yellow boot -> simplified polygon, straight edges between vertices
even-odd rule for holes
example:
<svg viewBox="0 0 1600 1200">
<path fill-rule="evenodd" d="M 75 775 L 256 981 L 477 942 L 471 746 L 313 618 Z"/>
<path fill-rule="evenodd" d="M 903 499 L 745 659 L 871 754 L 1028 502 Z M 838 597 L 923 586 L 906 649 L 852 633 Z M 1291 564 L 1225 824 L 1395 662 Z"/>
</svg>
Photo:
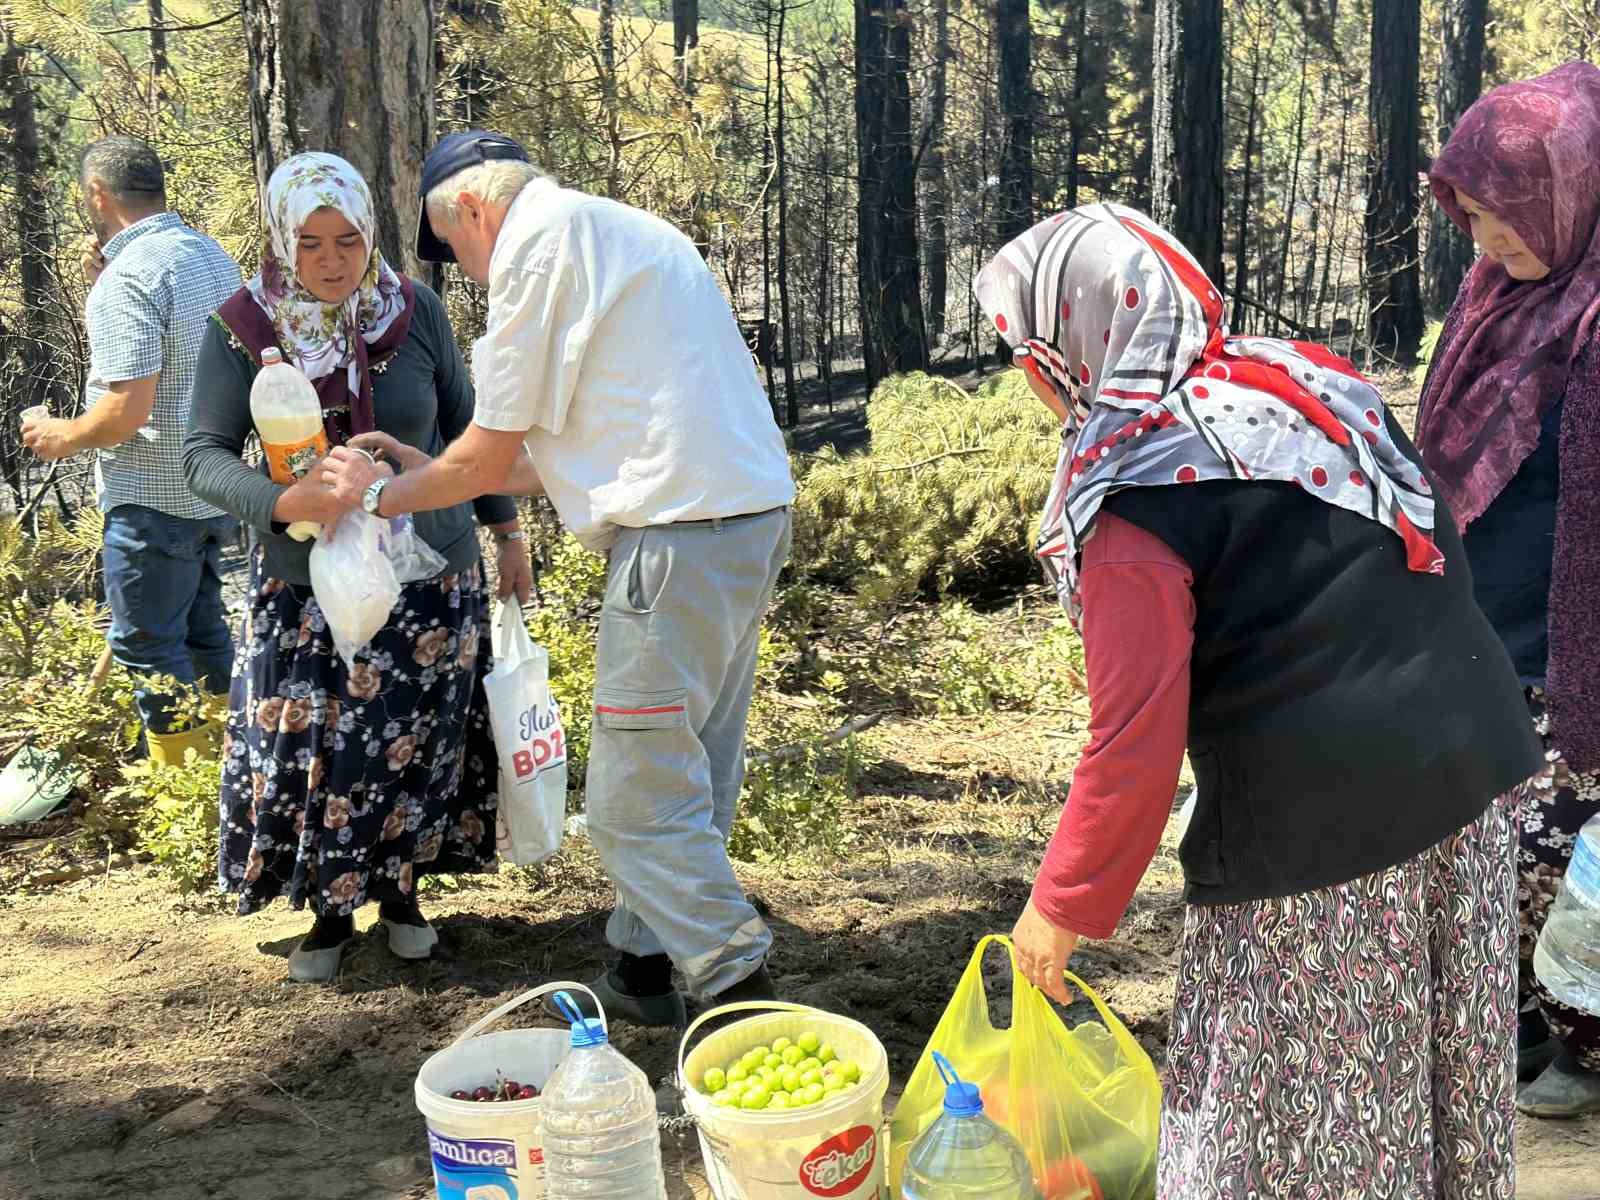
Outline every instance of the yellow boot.
<svg viewBox="0 0 1600 1200">
<path fill-rule="evenodd" d="M 229 693 L 208 693 L 203 702 L 202 711 L 212 735 L 212 753 L 220 756 L 231 711 Z"/>
<path fill-rule="evenodd" d="M 202 704 L 202 713 L 206 720 L 225 728 L 230 712 L 230 698 L 228 692 L 220 693 L 207 693 L 204 697 Z"/>
<path fill-rule="evenodd" d="M 180 766 L 184 764 L 186 753 L 192 748 L 200 758 L 215 757 L 220 743 L 221 729 L 215 722 L 208 721 L 189 729 L 162 734 L 146 730 L 147 753 L 150 761 L 158 765 Z"/>
</svg>

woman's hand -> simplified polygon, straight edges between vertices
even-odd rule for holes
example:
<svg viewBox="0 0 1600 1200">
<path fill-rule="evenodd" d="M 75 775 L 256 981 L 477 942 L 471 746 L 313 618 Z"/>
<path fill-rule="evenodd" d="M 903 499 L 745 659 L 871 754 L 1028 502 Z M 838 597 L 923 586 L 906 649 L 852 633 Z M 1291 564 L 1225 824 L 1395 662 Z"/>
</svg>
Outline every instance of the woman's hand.
<svg viewBox="0 0 1600 1200">
<path fill-rule="evenodd" d="M 381 432 L 373 432 L 355 436 L 348 443 L 350 447 L 365 450 L 384 460 L 397 464 L 400 471 L 412 471 L 422 468 L 432 461 L 432 457 L 420 450 L 402 443 L 391 435 Z"/>
<path fill-rule="evenodd" d="M 322 482 L 321 464 L 317 464 L 303 477 L 279 496 L 272 513 L 274 521 L 285 524 L 303 521 L 331 524 L 349 509 L 330 488 Z"/>
<path fill-rule="evenodd" d="M 497 555 L 497 595 L 503 601 L 515 591 L 519 604 L 525 605 L 529 602 L 533 583 L 528 542 L 522 538 L 499 543 Z M 515 522 L 507 528 L 516 528 Z"/>
<path fill-rule="evenodd" d="M 1041 913 L 1030 899 L 1013 930 L 1011 936 L 1022 972 L 1032 983 L 1060 1004 L 1070 1004 L 1072 999 L 1063 977 L 1063 972 L 1079 940 L 1078 934 L 1053 923 Z"/>
<path fill-rule="evenodd" d="M 361 508 L 365 491 L 378 479 L 393 476 L 393 468 L 377 463 L 371 453 L 363 448 L 341 446 L 333 449 L 325 459 L 308 473 L 307 478 L 315 477 L 347 509 Z"/>
</svg>

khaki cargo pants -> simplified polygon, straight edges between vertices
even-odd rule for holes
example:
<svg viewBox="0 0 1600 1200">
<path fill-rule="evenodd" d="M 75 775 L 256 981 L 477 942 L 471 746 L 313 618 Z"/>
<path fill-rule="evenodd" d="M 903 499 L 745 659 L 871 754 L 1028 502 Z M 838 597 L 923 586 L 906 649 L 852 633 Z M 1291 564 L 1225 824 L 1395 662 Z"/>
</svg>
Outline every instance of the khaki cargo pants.
<svg viewBox="0 0 1600 1200">
<path fill-rule="evenodd" d="M 691 993 L 702 998 L 721 992 L 761 967 L 772 941 L 771 932 L 745 896 L 729 862 L 726 845 L 744 775 L 744 746 L 761 622 L 790 547 L 790 514 L 779 509 L 755 516 L 623 530 L 612 548 L 598 635 L 595 709 L 586 792 L 589 835 L 618 893 L 606 936 L 615 949 L 639 956 L 667 953 L 686 977 Z"/>
</svg>

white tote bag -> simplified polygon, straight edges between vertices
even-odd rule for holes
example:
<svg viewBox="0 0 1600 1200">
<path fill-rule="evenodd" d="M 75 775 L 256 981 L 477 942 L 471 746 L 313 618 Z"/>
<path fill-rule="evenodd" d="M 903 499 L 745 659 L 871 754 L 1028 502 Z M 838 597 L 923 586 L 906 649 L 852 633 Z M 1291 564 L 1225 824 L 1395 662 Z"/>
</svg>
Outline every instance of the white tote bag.
<svg viewBox="0 0 1600 1200">
<path fill-rule="evenodd" d="M 549 653 L 531 639 L 514 600 L 499 603 L 492 622 L 495 662 L 484 683 L 500 769 L 497 847 L 502 858 L 520 866 L 543 862 L 559 850 L 564 830 L 567 782 L 567 749 L 560 714 L 548 684 Z"/>
</svg>

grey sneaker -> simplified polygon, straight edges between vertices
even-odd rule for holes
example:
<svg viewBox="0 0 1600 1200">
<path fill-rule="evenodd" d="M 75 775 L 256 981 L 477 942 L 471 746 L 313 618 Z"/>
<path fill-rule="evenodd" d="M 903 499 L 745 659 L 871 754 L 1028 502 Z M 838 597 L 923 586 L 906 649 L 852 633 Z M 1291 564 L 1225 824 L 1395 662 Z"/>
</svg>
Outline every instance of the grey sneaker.
<svg viewBox="0 0 1600 1200">
<path fill-rule="evenodd" d="M 298 982 L 328 982 L 337 977 L 343 950 L 349 941 L 344 941 L 335 946 L 307 951 L 300 945 L 289 954 L 289 977 Z"/>
<path fill-rule="evenodd" d="M 389 948 L 397 957 L 408 960 L 420 960 L 429 958 L 439 939 L 431 924 L 417 926 L 395 922 L 385 921 L 384 925 L 386 930 Z"/>
<path fill-rule="evenodd" d="M 1600 1112 L 1600 1073 L 1581 1068 L 1569 1054 L 1562 1053 L 1538 1078 L 1518 1095 L 1516 1106 L 1519 1111 L 1529 1116 L 1550 1119 L 1570 1119 Z"/>
<path fill-rule="evenodd" d="M 609 969 L 589 984 L 599 1000 L 608 1021 L 620 1020 L 647 1027 L 668 1027 L 681 1029 L 687 1026 L 687 1011 L 684 996 L 676 989 L 659 995 L 637 996 L 624 991 Z M 572 991 L 570 996 L 585 1018 L 592 1019 L 597 1015 L 594 1004 L 584 992 Z M 557 1020 L 564 1021 L 568 1019 L 555 1004 L 553 995 L 544 997 L 542 1005 L 547 1014 Z"/>
</svg>

